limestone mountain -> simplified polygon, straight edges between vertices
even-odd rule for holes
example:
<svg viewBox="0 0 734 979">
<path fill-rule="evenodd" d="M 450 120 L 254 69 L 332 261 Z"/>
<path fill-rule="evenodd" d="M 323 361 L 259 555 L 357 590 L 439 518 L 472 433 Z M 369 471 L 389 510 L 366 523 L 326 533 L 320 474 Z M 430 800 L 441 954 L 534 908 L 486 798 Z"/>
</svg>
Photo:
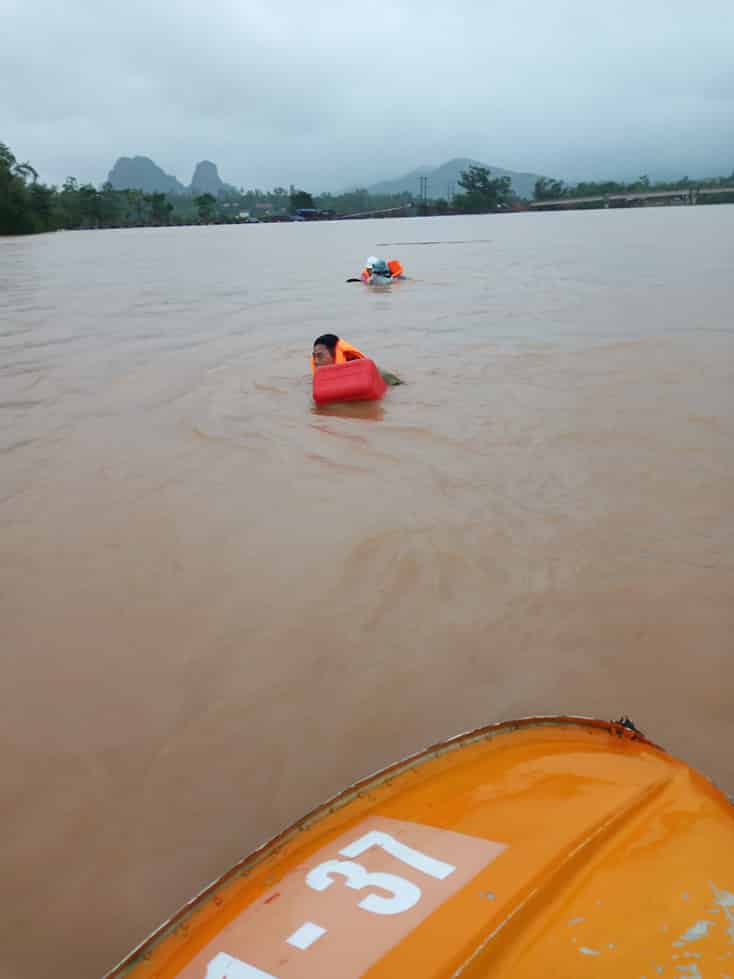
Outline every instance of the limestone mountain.
<svg viewBox="0 0 734 979">
<path fill-rule="evenodd" d="M 131 189 L 138 189 L 148 193 L 160 192 L 175 194 L 184 194 L 187 190 L 176 178 L 166 173 L 149 158 L 141 156 L 121 157 L 117 160 L 109 174 L 108 180 L 112 187 L 118 190 Z"/>
<path fill-rule="evenodd" d="M 216 197 L 223 192 L 236 191 L 236 189 L 222 181 L 218 173 L 217 165 L 212 162 L 207 160 L 197 163 L 190 186 L 191 193 L 197 195 L 207 193 L 211 194 Z"/>
<path fill-rule="evenodd" d="M 116 190 L 131 189 L 139 189 L 147 193 L 159 192 L 178 195 L 198 195 L 208 193 L 216 197 L 221 193 L 235 191 L 237 189 L 221 180 L 215 163 L 205 160 L 196 165 L 190 187 L 186 187 L 175 177 L 168 174 L 149 158 L 143 156 L 119 157 L 109 174 L 108 180 Z"/>
</svg>

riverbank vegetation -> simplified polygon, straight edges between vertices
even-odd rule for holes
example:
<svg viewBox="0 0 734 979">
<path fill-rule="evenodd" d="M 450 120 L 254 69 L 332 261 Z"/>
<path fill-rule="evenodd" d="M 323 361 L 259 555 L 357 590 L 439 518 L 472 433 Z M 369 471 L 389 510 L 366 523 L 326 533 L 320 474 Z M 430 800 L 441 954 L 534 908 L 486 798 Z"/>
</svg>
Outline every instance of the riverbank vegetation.
<svg viewBox="0 0 734 979">
<path fill-rule="evenodd" d="M 146 193 L 139 189 L 115 189 L 108 181 L 99 188 L 69 177 L 61 187 L 43 184 L 31 163 L 19 162 L 7 146 L 0 142 L 0 235 L 19 235 L 59 230 L 242 223 L 287 220 L 331 219 L 348 216 L 484 213 L 524 208 L 528 205 L 513 193 L 509 177 L 493 178 L 488 168 L 472 165 L 460 175 L 458 192 L 450 200 L 419 198 L 407 191 L 396 194 L 371 194 L 364 188 L 337 195 L 329 193 L 314 196 L 305 190 L 277 187 L 270 191 L 229 189 L 216 197 L 210 193 L 198 195 Z M 686 177 L 677 182 L 652 184 L 646 176 L 631 184 L 610 182 L 569 184 L 543 177 L 536 181 L 534 199 L 538 202 L 622 193 L 680 189 L 685 193 L 700 188 L 734 186 L 733 176 L 693 182 Z M 722 193 L 707 197 L 706 202 L 734 201 L 734 193 Z"/>
<path fill-rule="evenodd" d="M 631 194 L 642 195 L 678 191 L 683 195 L 700 190 L 711 190 L 734 187 L 734 170 L 730 176 L 691 180 L 687 176 L 675 181 L 651 181 L 647 175 L 640 176 L 637 180 L 628 183 L 612 181 L 594 182 L 580 182 L 576 184 L 567 184 L 561 180 L 542 177 L 536 181 L 534 189 L 534 201 L 539 202 L 570 200 L 593 197 L 606 197 L 610 195 Z M 717 201 L 721 203 L 726 195 L 725 190 L 721 195 L 717 195 Z M 728 198 L 734 203 L 734 193 L 729 193 Z"/>
</svg>

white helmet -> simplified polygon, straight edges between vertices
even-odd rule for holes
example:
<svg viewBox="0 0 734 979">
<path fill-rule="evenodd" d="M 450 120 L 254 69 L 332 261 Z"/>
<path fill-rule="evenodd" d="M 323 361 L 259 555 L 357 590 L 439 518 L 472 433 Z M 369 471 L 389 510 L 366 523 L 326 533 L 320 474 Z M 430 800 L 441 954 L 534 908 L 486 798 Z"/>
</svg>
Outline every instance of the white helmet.
<svg viewBox="0 0 734 979">
<path fill-rule="evenodd" d="M 374 265 L 378 263 L 378 258 L 374 256 L 371 256 L 366 259 L 366 269 L 373 269 Z"/>
</svg>

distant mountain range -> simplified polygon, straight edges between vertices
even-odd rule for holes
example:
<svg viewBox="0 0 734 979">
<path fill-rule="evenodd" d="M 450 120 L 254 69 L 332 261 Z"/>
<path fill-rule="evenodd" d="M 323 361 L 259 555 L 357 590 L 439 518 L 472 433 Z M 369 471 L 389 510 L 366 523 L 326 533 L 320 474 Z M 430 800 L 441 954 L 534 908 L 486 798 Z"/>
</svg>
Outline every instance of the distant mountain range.
<svg viewBox="0 0 734 979">
<path fill-rule="evenodd" d="M 197 164 L 190 184 L 187 188 L 174 177 L 166 173 L 149 158 L 141 156 L 134 157 L 119 157 L 109 174 L 108 181 L 116 190 L 138 189 L 148 193 L 160 192 L 179 195 L 197 195 L 207 193 L 217 196 L 222 192 L 237 191 L 235 187 L 227 184 L 220 179 L 216 165 L 210 161 L 202 161 Z"/>
<path fill-rule="evenodd" d="M 140 189 L 147 193 L 160 192 L 179 195 L 194 195 L 209 193 L 215 196 L 225 192 L 236 192 L 236 188 L 220 179 L 216 165 L 209 160 L 197 163 L 190 185 L 185 186 L 175 177 L 167 173 L 148 157 L 137 156 L 133 157 L 119 157 L 109 174 L 108 180 L 115 189 Z M 398 178 L 378 182 L 366 188 L 370 194 L 396 194 L 406 191 L 412 193 L 417 199 L 421 194 L 421 178 L 427 178 L 427 194 L 430 199 L 445 198 L 461 191 L 458 183 L 461 173 L 473 165 L 487 167 L 493 177 L 510 177 L 513 191 L 520 197 L 532 197 L 535 182 L 540 175 L 513 171 L 467 158 L 455 158 L 438 167 L 420 167 Z"/>
<path fill-rule="evenodd" d="M 368 193 L 381 194 L 395 194 L 407 191 L 419 198 L 421 191 L 421 177 L 428 179 L 427 196 L 434 199 L 447 197 L 451 194 L 462 192 L 458 182 L 462 172 L 468 170 L 471 165 L 487 167 L 491 172 L 491 178 L 510 176 L 513 191 L 520 197 L 532 197 L 535 183 L 539 175 L 531 173 L 518 172 L 467 158 L 455 158 L 436 168 L 420 167 L 396 179 L 382 181 L 367 187 Z"/>
</svg>

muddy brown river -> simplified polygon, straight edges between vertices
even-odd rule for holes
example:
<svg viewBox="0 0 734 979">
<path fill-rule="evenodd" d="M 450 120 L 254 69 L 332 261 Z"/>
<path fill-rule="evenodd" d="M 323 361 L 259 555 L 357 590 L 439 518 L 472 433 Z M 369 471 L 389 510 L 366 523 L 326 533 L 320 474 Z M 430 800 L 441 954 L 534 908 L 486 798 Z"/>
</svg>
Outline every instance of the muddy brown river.
<svg viewBox="0 0 734 979">
<path fill-rule="evenodd" d="M 0 241 L 0 654 L 2 658 L 0 905 L 1 979 L 97 979 L 174 910 L 256 845 L 350 782 L 432 742 L 485 723 L 541 712 L 632 718 L 648 735 L 734 793 L 734 206 L 68 233 Z M 314 411 L 307 357 L 315 335 L 339 333 L 406 381 L 379 405 Z M 401 259 L 409 278 L 380 291 L 347 282 L 369 254 Z"/>
</svg>

